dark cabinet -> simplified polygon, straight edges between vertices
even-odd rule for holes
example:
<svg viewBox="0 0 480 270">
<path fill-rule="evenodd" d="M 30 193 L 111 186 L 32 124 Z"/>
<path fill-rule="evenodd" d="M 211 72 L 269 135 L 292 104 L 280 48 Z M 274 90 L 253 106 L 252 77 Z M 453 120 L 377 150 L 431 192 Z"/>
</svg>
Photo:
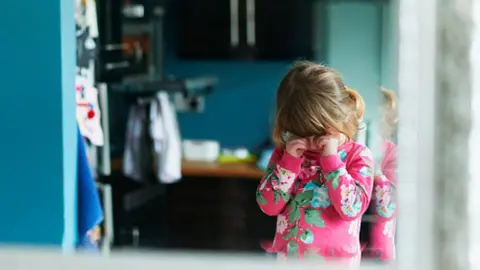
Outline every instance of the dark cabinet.
<svg viewBox="0 0 480 270">
<path fill-rule="evenodd" d="M 178 0 L 177 5 L 177 16 L 178 20 L 176 34 L 178 38 L 176 47 L 178 57 L 185 59 L 240 59 L 275 60 L 309 59 L 313 57 L 313 0 Z"/>
<path fill-rule="evenodd" d="M 287 59 L 305 58 L 309 59 L 313 57 L 313 8 L 312 1 L 308 0 L 245 0 L 248 2 L 254 2 L 255 6 L 255 38 L 252 43 L 248 40 L 249 32 L 247 31 L 247 44 L 256 49 L 256 54 L 259 58 L 268 59 Z M 247 21 L 247 29 L 249 25 Z"/>
<path fill-rule="evenodd" d="M 231 28 L 236 28 L 231 25 L 230 3 L 235 1 L 223 0 L 180 0 L 177 6 L 178 26 L 176 33 L 178 37 L 177 51 L 182 58 L 213 58 L 218 59 L 230 57 L 237 44 L 232 41 L 232 33 Z"/>
</svg>

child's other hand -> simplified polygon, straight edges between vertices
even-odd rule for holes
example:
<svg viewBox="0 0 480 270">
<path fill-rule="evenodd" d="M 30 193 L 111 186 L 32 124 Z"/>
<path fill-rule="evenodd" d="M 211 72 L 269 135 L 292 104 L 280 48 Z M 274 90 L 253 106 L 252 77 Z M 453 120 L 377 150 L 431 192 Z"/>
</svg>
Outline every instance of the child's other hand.
<svg viewBox="0 0 480 270">
<path fill-rule="evenodd" d="M 327 156 L 336 155 L 338 151 L 339 142 L 340 140 L 338 136 L 323 136 L 325 137 L 321 137 L 319 143 L 319 147 L 323 148 L 323 152 L 322 153 L 323 156 Z"/>
<path fill-rule="evenodd" d="M 304 156 L 303 155 L 307 148 L 307 143 L 305 139 L 293 139 L 295 140 L 291 140 L 286 143 L 286 152 L 291 155 L 298 158 L 302 156 Z"/>
</svg>

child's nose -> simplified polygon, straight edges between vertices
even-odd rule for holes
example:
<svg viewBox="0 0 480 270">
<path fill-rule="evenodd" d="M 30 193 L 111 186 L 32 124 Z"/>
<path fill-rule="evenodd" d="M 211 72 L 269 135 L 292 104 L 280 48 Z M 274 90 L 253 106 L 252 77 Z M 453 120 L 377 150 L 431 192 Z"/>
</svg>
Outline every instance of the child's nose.
<svg viewBox="0 0 480 270">
<path fill-rule="evenodd" d="M 310 148 L 315 147 L 316 143 L 315 145 L 315 140 L 312 138 L 308 138 L 307 142 L 307 146 Z"/>
<path fill-rule="evenodd" d="M 318 147 L 317 141 L 314 139 L 310 139 L 308 142 L 308 148 L 313 149 L 317 149 Z"/>
</svg>

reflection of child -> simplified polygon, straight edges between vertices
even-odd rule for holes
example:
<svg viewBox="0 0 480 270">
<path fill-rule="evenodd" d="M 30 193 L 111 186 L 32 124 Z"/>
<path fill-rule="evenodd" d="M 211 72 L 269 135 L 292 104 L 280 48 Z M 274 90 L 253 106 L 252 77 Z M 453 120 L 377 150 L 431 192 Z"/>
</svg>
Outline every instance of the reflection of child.
<svg viewBox="0 0 480 270">
<path fill-rule="evenodd" d="M 392 260 L 395 256 L 395 235 L 396 219 L 395 217 L 396 203 L 395 193 L 396 189 L 396 158 L 397 146 L 389 140 L 393 135 L 397 120 L 396 96 L 394 92 L 386 89 L 381 88 L 381 92 L 383 97 L 383 103 L 381 107 L 381 134 L 383 139 L 382 154 L 382 159 L 378 165 L 375 173 L 372 203 L 374 204 L 375 221 L 371 226 L 370 240 L 367 247 L 368 255 L 373 256 L 378 259 L 384 261 Z"/>
<path fill-rule="evenodd" d="M 373 182 L 373 162 L 370 150 L 352 140 L 358 129 L 359 121 L 363 115 L 363 100 L 358 93 L 345 87 L 339 75 L 325 66 L 307 62 L 300 62 L 289 71 L 280 83 L 277 93 L 277 102 L 276 125 L 274 136 L 277 145 L 270 160 L 268 168 L 258 187 L 256 197 L 261 210 L 268 215 L 277 217 L 277 227 L 273 243 L 263 244 L 267 251 L 278 253 L 279 258 L 323 258 L 329 260 L 340 260 L 357 264 L 360 258 L 359 230 L 361 217 L 369 205 Z"/>
</svg>

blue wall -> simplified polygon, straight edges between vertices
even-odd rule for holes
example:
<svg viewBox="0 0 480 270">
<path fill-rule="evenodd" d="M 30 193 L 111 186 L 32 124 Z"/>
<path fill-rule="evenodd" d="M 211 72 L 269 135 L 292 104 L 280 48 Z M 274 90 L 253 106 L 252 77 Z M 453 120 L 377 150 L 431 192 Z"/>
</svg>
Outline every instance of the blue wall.
<svg viewBox="0 0 480 270">
<path fill-rule="evenodd" d="M 3 13 L 0 17 L 0 31 L 2 35 L 0 50 L 4 52 L 0 64 L 0 79 L 2 86 L 0 93 L 0 115 L 2 115 L 2 131 L 0 135 L 1 148 L 0 155 L 0 243 L 63 246 L 65 250 L 70 250 L 74 247 L 76 227 L 75 183 L 76 179 L 76 139 L 74 81 L 75 55 L 75 40 L 73 14 L 73 1 L 53 0 L 49 1 L 23 0 L 2 2 Z"/>
<path fill-rule="evenodd" d="M 183 138 L 208 139 L 217 139 L 226 147 L 237 147 L 241 146 L 254 147 L 269 137 L 271 124 L 270 120 L 274 110 L 274 97 L 277 85 L 282 77 L 289 67 L 289 63 L 253 63 L 231 62 L 193 62 L 172 60 L 167 62 L 167 70 L 178 76 L 193 76 L 201 74 L 215 74 L 219 79 L 219 84 L 211 95 L 207 96 L 205 109 L 204 113 L 179 113 L 179 122 Z"/>
<path fill-rule="evenodd" d="M 219 77 L 220 83 L 213 94 L 207 96 L 205 111 L 199 114 L 189 113 L 180 113 L 179 120 L 182 134 L 184 138 L 204 139 L 217 139 L 226 147 L 246 146 L 253 147 L 269 136 L 271 116 L 273 112 L 273 103 L 276 87 L 283 74 L 288 70 L 289 63 L 283 62 L 241 62 L 227 61 L 221 62 L 199 61 L 181 61 L 175 58 L 173 52 L 173 33 L 167 34 L 167 59 L 165 65 L 167 74 L 172 74 L 176 76 L 192 76 L 204 74 L 214 74 Z M 317 37 L 318 43 L 327 40 L 326 48 L 327 52 L 325 58 L 319 57 L 316 61 L 325 62 L 341 72 L 349 86 L 358 90 L 364 97 L 368 106 L 366 118 L 376 120 L 376 106 L 378 99 L 378 91 L 383 76 L 388 79 L 387 73 L 381 75 L 382 64 L 389 61 L 382 59 L 388 56 L 384 47 L 382 21 L 387 18 L 380 4 L 364 3 L 338 3 L 327 5 L 327 17 L 328 29 L 326 38 L 319 33 Z M 316 11 L 319 15 L 323 12 L 321 4 L 317 4 Z"/>
</svg>

